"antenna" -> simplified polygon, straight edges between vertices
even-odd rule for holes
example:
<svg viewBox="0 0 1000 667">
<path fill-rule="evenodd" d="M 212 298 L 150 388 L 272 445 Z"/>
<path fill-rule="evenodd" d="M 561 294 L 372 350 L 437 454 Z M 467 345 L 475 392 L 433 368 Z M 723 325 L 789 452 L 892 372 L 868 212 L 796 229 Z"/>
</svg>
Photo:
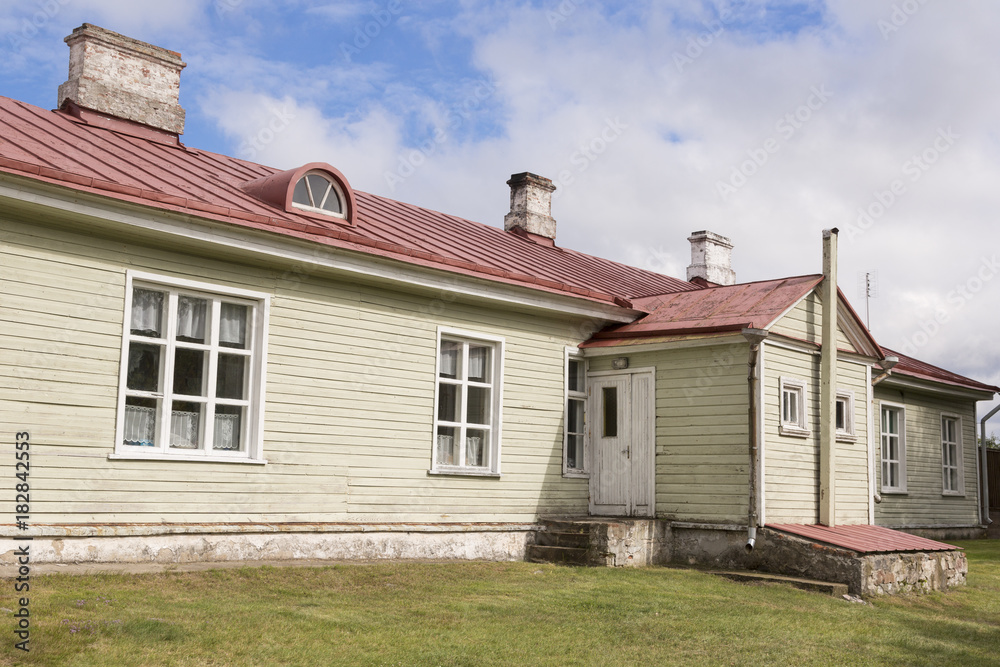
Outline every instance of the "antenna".
<svg viewBox="0 0 1000 667">
<path fill-rule="evenodd" d="M 859 293 L 863 294 L 865 299 L 866 325 L 870 331 L 870 299 L 878 297 L 878 271 L 872 272 L 858 273 L 858 289 Z"/>
</svg>

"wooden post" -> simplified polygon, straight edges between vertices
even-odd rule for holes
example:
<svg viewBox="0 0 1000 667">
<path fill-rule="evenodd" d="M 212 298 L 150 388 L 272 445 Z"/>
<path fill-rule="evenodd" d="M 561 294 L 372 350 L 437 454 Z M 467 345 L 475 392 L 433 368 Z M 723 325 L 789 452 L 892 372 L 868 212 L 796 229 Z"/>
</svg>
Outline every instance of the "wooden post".
<svg viewBox="0 0 1000 667">
<path fill-rule="evenodd" d="M 820 471 L 819 520 L 821 524 L 831 527 L 835 527 L 836 431 L 837 346 L 836 336 L 838 299 L 837 282 L 837 249 L 838 229 L 823 230 L 823 279 L 821 293 L 823 309 L 822 320 L 822 340 L 820 378 L 821 405 L 820 410 L 820 454 L 819 465 Z"/>
</svg>

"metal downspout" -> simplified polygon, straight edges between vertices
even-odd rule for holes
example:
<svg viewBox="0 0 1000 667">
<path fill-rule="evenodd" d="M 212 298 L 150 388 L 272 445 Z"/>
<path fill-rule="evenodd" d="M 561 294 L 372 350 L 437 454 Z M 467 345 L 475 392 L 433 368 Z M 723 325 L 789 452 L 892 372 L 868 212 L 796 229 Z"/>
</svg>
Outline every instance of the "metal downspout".
<svg viewBox="0 0 1000 667">
<path fill-rule="evenodd" d="M 998 405 L 982 418 L 981 423 L 980 457 L 977 457 L 977 468 L 981 468 L 981 473 L 977 475 L 978 478 L 977 483 L 981 484 L 981 502 L 980 506 L 981 518 L 981 524 L 988 526 L 992 521 L 989 515 L 989 488 L 988 484 L 986 434 L 986 424 L 989 419 L 1000 411 L 1000 405 Z"/>
<path fill-rule="evenodd" d="M 750 344 L 748 363 L 748 404 L 749 456 L 748 533 L 745 548 L 747 553 L 752 552 L 755 546 L 758 517 L 757 510 L 759 479 L 758 481 L 759 457 L 759 451 L 757 417 L 757 381 L 758 361 L 761 342 L 768 336 L 767 330 L 746 328 L 742 332 Z"/>
</svg>

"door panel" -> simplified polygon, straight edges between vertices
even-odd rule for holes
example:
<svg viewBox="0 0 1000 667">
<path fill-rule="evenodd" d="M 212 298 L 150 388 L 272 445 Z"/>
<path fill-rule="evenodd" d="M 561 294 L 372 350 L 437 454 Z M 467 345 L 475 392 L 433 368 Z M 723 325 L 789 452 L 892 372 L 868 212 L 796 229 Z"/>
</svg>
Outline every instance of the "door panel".
<svg viewBox="0 0 1000 667">
<path fill-rule="evenodd" d="M 654 404 L 653 400 L 654 378 L 652 371 L 640 371 L 595 377 L 590 380 L 590 414 L 595 417 L 589 422 L 593 457 L 590 491 L 590 513 L 596 515 L 625 516 L 652 516 L 654 511 Z"/>
</svg>

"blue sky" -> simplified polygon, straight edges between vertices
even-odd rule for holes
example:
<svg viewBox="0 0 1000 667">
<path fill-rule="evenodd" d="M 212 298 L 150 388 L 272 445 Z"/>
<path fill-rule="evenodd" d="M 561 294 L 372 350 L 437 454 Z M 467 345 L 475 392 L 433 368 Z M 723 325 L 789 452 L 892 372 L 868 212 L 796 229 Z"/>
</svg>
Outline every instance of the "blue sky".
<svg viewBox="0 0 1000 667">
<path fill-rule="evenodd" d="M 182 76 L 181 100 L 187 111 L 186 144 L 284 167 L 322 160 L 340 168 L 354 187 L 499 226 L 508 207 L 507 177 L 525 169 L 550 177 L 558 186 L 553 208 L 560 245 L 682 277 L 690 256 L 686 238 L 692 230 L 709 229 L 733 238 L 736 277 L 743 281 L 819 272 L 821 229 L 841 228 L 840 285 L 860 313 L 866 309 L 858 284 L 866 272 L 878 272 L 878 296 L 871 303 L 871 328 L 882 344 L 1000 386 L 1000 230 L 1000 119 L 1000 5 L 970 0 L 773 0 L 600 2 L 595 0 L 428 1 L 176 0 L 169 3 L 114 0 L 27 0 L 0 5 L 0 94 L 50 108 L 67 70 L 68 49 L 61 40 L 84 20 L 182 53 L 188 65 Z"/>
</svg>

